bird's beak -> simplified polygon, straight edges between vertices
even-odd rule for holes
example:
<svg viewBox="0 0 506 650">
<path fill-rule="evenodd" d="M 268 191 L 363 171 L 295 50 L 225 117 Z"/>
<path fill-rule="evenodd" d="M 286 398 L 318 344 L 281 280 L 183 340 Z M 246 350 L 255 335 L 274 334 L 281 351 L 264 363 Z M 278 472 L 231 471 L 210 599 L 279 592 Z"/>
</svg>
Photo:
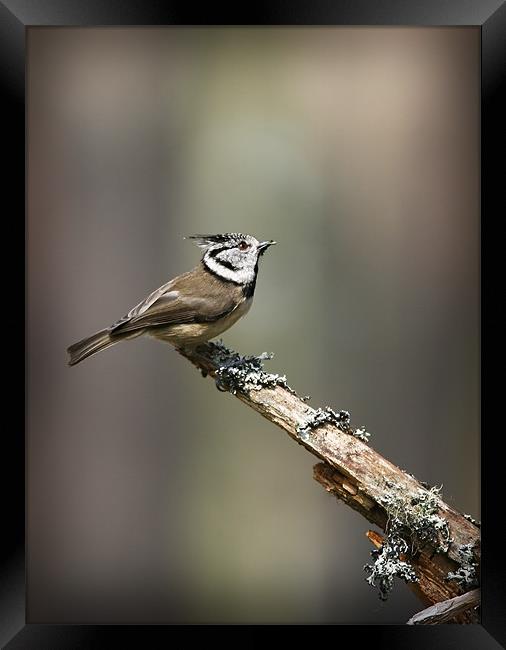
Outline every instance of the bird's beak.
<svg viewBox="0 0 506 650">
<path fill-rule="evenodd" d="M 257 248 L 260 254 L 263 254 L 267 248 L 271 246 L 271 245 L 275 245 L 277 242 L 273 240 L 269 240 L 269 241 L 260 242 L 260 243 Z"/>
</svg>

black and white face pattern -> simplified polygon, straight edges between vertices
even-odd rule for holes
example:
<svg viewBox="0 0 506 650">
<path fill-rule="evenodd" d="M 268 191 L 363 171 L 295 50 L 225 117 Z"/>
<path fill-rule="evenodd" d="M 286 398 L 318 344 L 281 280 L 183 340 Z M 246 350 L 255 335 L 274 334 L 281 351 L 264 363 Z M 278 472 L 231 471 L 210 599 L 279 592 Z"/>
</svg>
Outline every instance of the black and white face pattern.
<svg viewBox="0 0 506 650">
<path fill-rule="evenodd" d="M 269 246 L 276 243 L 272 241 L 260 242 L 253 236 L 239 233 L 228 233 L 219 235 L 195 235 L 189 238 L 195 240 L 198 246 L 205 250 L 202 261 L 209 270 L 223 279 L 244 286 L 254 283 L 258 269 L 258 259 Z"/>
</svg>

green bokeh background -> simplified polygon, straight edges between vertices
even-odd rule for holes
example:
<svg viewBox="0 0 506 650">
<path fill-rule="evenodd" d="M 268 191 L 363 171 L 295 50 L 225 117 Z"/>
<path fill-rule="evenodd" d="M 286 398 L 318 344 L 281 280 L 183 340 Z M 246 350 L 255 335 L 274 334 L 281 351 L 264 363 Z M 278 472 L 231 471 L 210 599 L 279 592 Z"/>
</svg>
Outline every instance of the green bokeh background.
<svg viewBox="0 0 506 650">
<path fill-rule="evenodd" d="M 311 476 L 315 459 L 281 432 L 232 397 L 221 394 L 168 346 L 147 339 L 121 344 L 73 368 L 66 367 L 66 346 L 114 321 L 155 287 L 196 264 L 200 252 L 182 237 L 197 232 L 241 231 L 280 242 L 263 257 L 254 304 L 248 316 L 223 336 L 227 345 L 245 354 L 275 351 L 269 370 L 284 373 L 298 393 L 313 395 L 311 405 L 350 410 L 353 425 L 366 424 L 374 447 L 393 462 L 431 484 L 442 484 L 446 501 L 479 519 L 479 28 L 262 28 L 70 29 L 35 28 L 28 32 L 28 464 L 28 622 L 285 622 L 402 623 L 423 605 L 400 583 L 387 603 L 381 603 L 361 569 L 369 559 L 368 523 L 324 492 Z"/>
</svg>

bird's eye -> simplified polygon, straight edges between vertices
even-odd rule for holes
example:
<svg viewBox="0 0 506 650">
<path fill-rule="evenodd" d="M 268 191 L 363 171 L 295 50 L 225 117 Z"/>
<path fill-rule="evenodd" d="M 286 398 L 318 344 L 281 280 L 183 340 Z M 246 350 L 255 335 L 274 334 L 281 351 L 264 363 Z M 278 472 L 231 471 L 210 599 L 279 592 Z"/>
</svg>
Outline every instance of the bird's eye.
<svg viewBox="0 0 506 650">
<path fill-rule="evenodd" d="M 247 242 L 243 240 L 243 241 L 240 242 L 238 246 L 241 251 L 243 251 L 247 250 L 250 246 Z"/>
</svg>

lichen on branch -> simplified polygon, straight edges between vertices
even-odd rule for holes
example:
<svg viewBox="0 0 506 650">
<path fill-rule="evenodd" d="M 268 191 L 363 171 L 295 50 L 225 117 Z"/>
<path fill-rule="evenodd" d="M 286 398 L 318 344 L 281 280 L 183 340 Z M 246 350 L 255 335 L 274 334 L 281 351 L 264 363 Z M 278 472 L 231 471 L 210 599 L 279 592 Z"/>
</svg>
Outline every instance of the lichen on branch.
<svg viewBox="0 0 506 650">
<path fill-rule="evenodd" d="M 263 361 L 273 359 L 273 353 L 264 352 L 257 356 L 243 356 L 227 348 L 221 341 L 211 343 L 212 357 L 217 366 L 215 377 L 216 384 L 219 390 L 231 392 L 234 396 L 238 392 L 247 392 L 253 390 L 259 390 L 263 388 L 273 388 L 278 385 L 295 394 L 295 392 L 287 383 L 286 376 L 267 372 L 263 368 Z"/>
<path fill-rule="evenodd" d="M 369 439 L 370 434 L 364 426 L 357 428 L 352 428 L 350 422 L 351 420 L 349 412 L 345 410 L 335 411 L 327 405 L 326 407 L 313 410 L 308 409 L 310 414 L 306 422 L 297 427 L 297 433 L 303 438 L 309 436 L 311 432 L 321 426 L 328 424 L 334 425 L 344 432 L 353 435 L 358 438 L 367 443 Z"/>
<path fill-rule="evenodd" d="M 374 563 L 364 565 L 364 569 L 369 575 L 366 579 L 371 586 L 377 586 L 379 590 L 379 596 L 381 600 L 386 600 L 393 587 L 395 577 L 401 578 L 406 582 L 417 582 L 418 578 L 413 568 L 409 563 L 402 559 L 408 551 L 408 543 L 398 534 L 390 531 L 387 535 L 382 545 L 379 549 L 372 549 L 371 554 L 374 560 Z"/>
<path fill-rule="evenodd" d="M 472 544 L 467 544 L 463 545 L 460 545 L 458 550 L 461 561 L 459 568 L 454 572 L 449 572 L 447 576 L 447 580 L 455 580 L 463 587 L 469 588 L 477 586 L 478 584 L 477 572 L 478 564 L 475 559 Z"/>
<path fill-rule="evenodd" d="M 430 544 L 435 553 L 447 553 L 451 540 L 448 522 L 439 513 L 440 500 L 439 496 L 441 488 L 433 487 L 428 490 L 420 488 L 415 495 L 408 495 L 391 481 L 385 480 L 385 494 L 378 500 L 388 515 L 385 531 L 386 537 L 380 549 L 375 549 L 371 552 L 374 562 L 363 567 L 369 575 L 367 581 L 373 586 L 378 586 L 380 598 L 385 601 L 393 586 L 394 578 L 398 577 L 407 582 L 416 582 L 418 579 L 408 560 L 426 545 Z"/>
</svg>

